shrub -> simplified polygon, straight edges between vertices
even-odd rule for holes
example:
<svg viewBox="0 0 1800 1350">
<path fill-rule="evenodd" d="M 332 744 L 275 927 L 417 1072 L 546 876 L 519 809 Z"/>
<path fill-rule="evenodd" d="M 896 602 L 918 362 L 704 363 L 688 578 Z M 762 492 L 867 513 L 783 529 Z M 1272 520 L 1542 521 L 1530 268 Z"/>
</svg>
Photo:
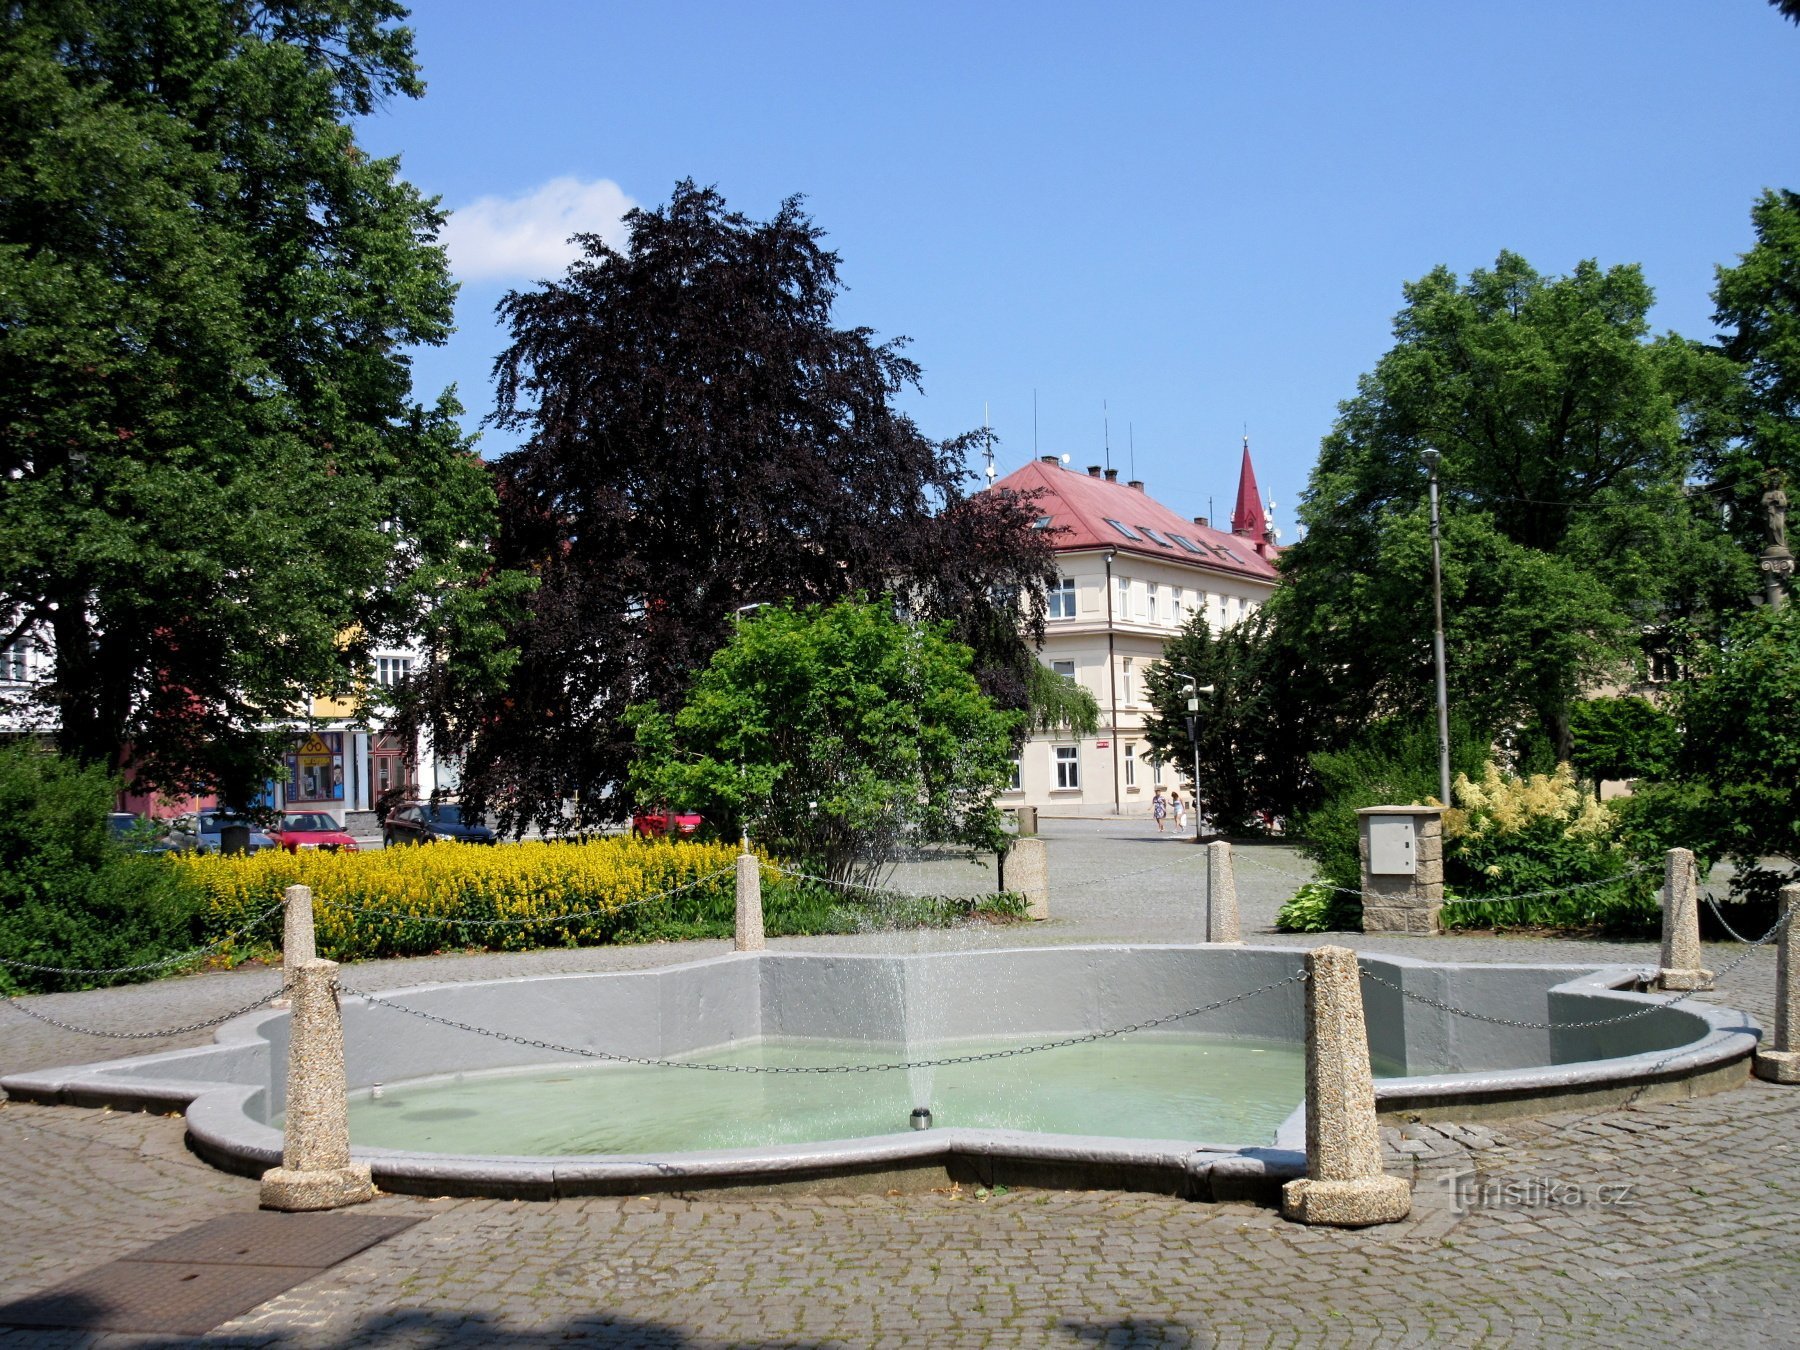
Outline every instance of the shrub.
<svg viewBox="0 0 1800 1350">
<path fill-rule="evenodd" d="M 305 884 L 314 892 L 316 942 L 321 956 L 342 961 L 428 954 L 448 949 L 520 950 L 729 936 L 735 929 L 735 845 L 616 837 L 579 843 L 530 842 L 489 848 L 446 843 L 357 854 L 305 851 L 233 856 L 182 856 L 171 863 L 205 895 L 209 929 L 218 934 L 240 927 L 278 901 L 287 885 Z M 848 901 L 834 889 L 785 878 L 765 859 L 763 882 L 765 931 L 771 936 L 860 931 L 873 907 Z M 977 902 L 932 901 L 912 915 L 912 921 L 945 923 L 977 907 Z M 1023 902 L 999 896 L 980 903 L 1001 914 L 1022 911 Z"/>
<path fill-rule="evenodd" d="M 1314 932 L 1359 931 L 1361 927 L 1362 906 L 1358 894 L 1342 891 L 1332 884 L 1316 881 L 1304 885 L 1280 908 L 1275 921 L 1276 930 L 1287 932 Z"/>
<path fill-rule="evenodd" d="M 136 854 L 113 838 L 107 820 L 119 784 L 102 767 L 83 767 L 26 743 L 0 748 L 0 959 L 41 965 L 100 969 L 159 961 L 201 945 L 198 896 L 155 857 Z M 86 988 L 148 977 L 144 973 L 109 976 L 65 975 L 0 966 L 0 989 L 15 992 Z"/>
<path fill-rule="evenodd" d="M 1622 841 L 1619 821 L 1607 807 L 1578 789 L 1571 766 L 1561 763 L 1553 773 L 1515 777 L 1488 763 L 1478 784 L 1459 774 L 1453 790 L 1458 807 L 1444 813 L 1445 879 L 1467 901 L 1509 896 L 1529 897 L 1495 903 L 1446 904 L 1444 927 L 1564 927 L 1630 933 L 1654 930 L 1658 922 L 1655 869 L 1641 871 Z"/>
</svg>

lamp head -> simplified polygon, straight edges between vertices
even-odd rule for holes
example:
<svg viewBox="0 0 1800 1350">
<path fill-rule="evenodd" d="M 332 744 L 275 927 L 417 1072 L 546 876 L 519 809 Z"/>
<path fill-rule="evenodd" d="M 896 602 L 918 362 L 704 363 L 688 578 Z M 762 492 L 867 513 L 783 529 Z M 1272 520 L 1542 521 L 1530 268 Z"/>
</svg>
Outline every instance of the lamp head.
<svg viewBox="0 0 1800 1350">
<path fill-rule="evenodd" d="M 1422 450 L 1420 456 L 1429 473 L 1436 473 L 1441 459 L 1441 452 L 1433 447 Z"/>
</svg>

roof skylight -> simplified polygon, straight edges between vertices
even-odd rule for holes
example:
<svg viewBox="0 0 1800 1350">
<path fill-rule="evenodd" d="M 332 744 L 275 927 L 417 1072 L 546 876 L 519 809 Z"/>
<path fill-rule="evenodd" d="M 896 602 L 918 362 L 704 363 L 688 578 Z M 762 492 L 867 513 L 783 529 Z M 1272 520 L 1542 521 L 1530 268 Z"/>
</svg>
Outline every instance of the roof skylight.
<svg viewBox="0 0 1800 1350">
<path fill-rule="evenodd" d="M 1139 525 L 1138 528 L 1144 536 L 1166 548 L 1171 546 L 1168 541 L 1150 527 Z"/>
<path fill-rule="evenodd" d="M 1184 535 L 1180 534 L 1171 534 L 1171 538 L 1180 546 L 1188 552 L 1201 556 L 1205 556 L 1205 551 Z"/>
<path fill-rule="evenodd" d="M 1111 518 L 1102 518 L 1111 526 L 1123 536 L 1128 539 L 1141 542 L 1139 535 L 1118 520 Z"/>
</svg>

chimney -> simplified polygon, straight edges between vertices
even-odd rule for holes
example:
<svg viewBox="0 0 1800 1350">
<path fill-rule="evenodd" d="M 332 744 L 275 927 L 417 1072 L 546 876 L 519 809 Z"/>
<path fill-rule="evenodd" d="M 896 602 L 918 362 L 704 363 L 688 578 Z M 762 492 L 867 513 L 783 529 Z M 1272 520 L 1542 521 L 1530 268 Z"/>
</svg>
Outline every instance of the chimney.
<svg viewBox="0 0 1800 1350">
<path fill-rule="evenodd" d="M 1091 465 L 1087 467 L 1087 472 L 1090 477 L 1098 479 L 1102 476 L 1102 467 L 1099 465 Z"/>
<path fill-rule="evenodd" d="M 1209 523 L 1209 518 L 1204 516 L 1194 516 L 1193 523 L 1198 526 L 1205 528 L 1210 528 Z"/>
<path fill-rule="evenodd" d="M 1059 462 L 1059 456 L 1053 454 L 1049 455 L 1044 455 L 1040 456 L 1040 462 L 1051 465 L 1057 465 Z"/>
<path fill-rule="evenodd" d="M 1145 486 L 1143 480 L 1129 480 L 1127 486 L 1141 493 L 1145 492 Z"/>
<path fill-rule="evenodd" d="M 1104 471 L 1105 482 L 1117 482 L 1118 478 L 1118 469 L 1109 468 Z"/>
</svg>

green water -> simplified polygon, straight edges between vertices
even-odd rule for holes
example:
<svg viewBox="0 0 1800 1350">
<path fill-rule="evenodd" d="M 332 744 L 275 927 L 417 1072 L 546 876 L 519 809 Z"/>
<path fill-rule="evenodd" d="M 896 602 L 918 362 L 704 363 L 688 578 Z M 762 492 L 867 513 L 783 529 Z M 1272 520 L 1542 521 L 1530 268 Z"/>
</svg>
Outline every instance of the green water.
<svg viewBox="0 0 1800 1350">
<path fill-rule="evenodd" d="M 377 1097 L 364 1090 L 350 1098 L 350 1131 L 355 1145 L 451 1154 L 540 1155 L 683 1152 L 866 1137 L 905 1131 L 915 1102 L 906 1071 L 777 1075 L 609 1065 L 576 1064 L 524 1072 L 513 1071 L 385 1085 Z M 1265 1144 L 1304 1096 L 1304 1054 L 1298 1046 L 1229 1038 L 1163 1034 L 1130 1037 L 931 1071 L 930 1106 L 938 1125 L 1245 1145 Z M 694 1061 L 761 1066 L 866 1064 L 890 1057 L 864 1044 L 762 1041 L 694 1054 Z M 913 1053 L 912 1058 L 1003 1050 L 1043 1039 L 969 1041 Z"/>
</svg>

